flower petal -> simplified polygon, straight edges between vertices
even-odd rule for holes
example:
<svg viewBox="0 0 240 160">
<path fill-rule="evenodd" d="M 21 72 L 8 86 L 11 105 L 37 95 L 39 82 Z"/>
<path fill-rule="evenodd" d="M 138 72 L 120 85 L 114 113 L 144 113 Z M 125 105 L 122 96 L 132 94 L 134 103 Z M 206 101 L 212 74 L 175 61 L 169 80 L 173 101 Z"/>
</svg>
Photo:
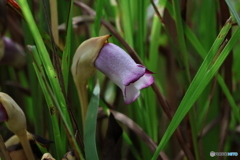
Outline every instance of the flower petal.
<svg viewBox="0 0 240 160">
<path fill-rule="evenodd" d="M 127 104 L 129 104 L 136 100 L 138 98 L 140 94 L 140 92 L 138 88 L 136 88 L 136 87 L 133 83 L 128 86 L 124 86 L 123 92 L 125 93 L 123 93 L 124 97 L 124 102 Z"/>
<path fill-rule="evenodd" d="M 8 118 L 7 112 L 6 111 L 1 102 L 0 104 L 0 122 L 6 121 Z"/>
<path fill-rule="evenodd" d="M 127 85 L 134 82 L 144 75 L 146 69 L 144 66 L 136 64 L 130 56 L 123 50 L 119 47 L 111 43 L 106 43 L 104 47 L 102 49 L 100 53 L 95 62 L 95 67 L 105 74 L 106 75 L 118 85 L 122 84 L 126 86 Z"/>
<path fill-rule="evenodd" d="M 154 81 L 154 79 L 152 75 L 150 75 L 154 73 L 148 71 L 147 69 L 146 72 L 139 80 L 134 83 L 135 87 L 140 90 L 144 88 L 146 88 L 150 86 Z"/>
<path fill-rule="evenodd" d="M 3 37 L 4 48 L 4 52 L 2 56 L 0 56 L 0 64 L 4 64 L 13 66 L 17 68 L 22 68 L 27 62 L 27 58 L 23 48 L 18 44 L 14 42 L 10 39 L 7 37 Z"/>
<path fill-rule="evenodd" d="M 124 100 L 126 104 L 129 104 L 134 101 L 138 98 L 140 94 L 140 90 L 144 88 L 149 87 L 154 81 L 154 79 L 152 75 L 151 76 L 152 72 L 146 72 L 142 77 L 133 83 L 132 83 L 128 86 L 123 86 L 125 87 L 124 91 L 123 95 L 124 93 Z"/>
<path fill-rule="evenodd" d="M 129 104 L 134 101 L 138 98 L 140 94 L 140 90 L 149 86 L 154 82 L 153 76 L 150 74 L 154 74 L 152 72 L 146 69 L 143 65 L 137 64 L 134 61 L 124 50 L 117 46 L 111 43 L 106 43 L 103 47 L 99 54 L 99 55 L 95 61 L 95 67 L 103 73 L 108 77 L 115 83 L 120 87 L 123 93 L 125 104 Z"/>
</svg>

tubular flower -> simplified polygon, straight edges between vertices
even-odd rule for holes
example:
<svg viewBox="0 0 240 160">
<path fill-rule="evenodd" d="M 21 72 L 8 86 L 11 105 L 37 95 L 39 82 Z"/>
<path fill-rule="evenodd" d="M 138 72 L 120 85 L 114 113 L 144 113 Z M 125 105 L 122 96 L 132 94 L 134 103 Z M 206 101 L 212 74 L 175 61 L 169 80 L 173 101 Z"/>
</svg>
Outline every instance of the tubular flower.
<svg viewBox="0 0 240 160">
<path fill-rule="evenodd" d="M 134 61 L 124 50 L 117 46 L 111 43 L 105 43 L 98 56 L 95 61 L 95 67 L 103 73 L 108 77 L 115 83 L 120 87 L 123 93 L 125 104 L 129 104 L 134 101 L 138 98 L 140 94 L 140 90 L 149 86 L 154 82 L 154 79 L 152 75 L 153 73 L 147 69 L 143 65 L 137 64 Z"/>
</svg>

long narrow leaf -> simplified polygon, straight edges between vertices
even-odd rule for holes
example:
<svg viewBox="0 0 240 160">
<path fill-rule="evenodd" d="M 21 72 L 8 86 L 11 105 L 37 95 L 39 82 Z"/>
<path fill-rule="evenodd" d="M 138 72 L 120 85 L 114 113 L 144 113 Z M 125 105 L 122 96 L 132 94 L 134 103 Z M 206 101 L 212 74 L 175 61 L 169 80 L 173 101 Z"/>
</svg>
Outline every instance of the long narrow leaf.
<svg viewBox="0 0 240 160">
<path fill-rule="evenodd" d="M 63 112 L 70 127 L 72 130 L 72 127 L 70 119 L 66 105 L 65 99 L 63 95 L 62 90 L 59 83 L 57 76 L 51 61 L 47 50 L 39 31 L 31 13 L 30 9 L 26 0 L 20 0 L 19 3 L 22 8 L 22 11 L 27 23 L 30 30 L 33 36 L 37 48 L 39 52 L 40 58 L 43 64 L 43 66 L 46 72 L 46 74 L 49 80 L 54 93 L 56 96 L 59 102 L 60 106 L 60 108 L 57 108 Z"/>
<path fill-rule="evenodd" d="M 240 18 L 237 12 L 230 1 L 231 0 L 225 0 L 229 8 L 236 20 L 239 26 L 240 26 Z"/>
<path fill-rule="evenodd" d="M 70 3 L 68 20 L 67 27 L 66 46 L 65 44 L 65 46 L 62 58 L 62 70 L 64 83 L 65 89 L 66 94 L 68 90 L 68 81 L 70 69 L 70 62 L 71 48 L 72 32 L 72 20 L 73 4 L 73 0 L 71 0 Z"/>
<path fill-rule="evenodd" d="M 191 108 L 196 101 L 199 96 L 202 92 L 211 79 L 216 73 L 219 68 L 225 59 L 229 52 L 232 48 L 236 41 L 236 37 L 239 36 L 237 31 L 222 52 L 222 53 L 216 60 L 217 53 L 218 50 L 223 41 L 231 27 L 232 22 L 233 21 L 229 20 L 224 27 L 223 27 L 213 45 L 208 53 L 208 54 L 198 71 L 188 89 L 177 110 L 174 116 L 161 140 L 155 153 L 152 158 L 152 160 L 157 158 L 157 157 L 159 153 L 163 148 L 166 144 L 178 126 L 184 117 Z"/>
<path fill-rule="evenodd" d="M 41 87 L 47 103 L 49 112 L 50 112 L 53 129 L 54 137 L 54 141 L 56 145 L 56 148 L 57 158 L 61 158 L 61 154 L 65 153 L 64 152 L 64 147 L 63 149 L 64 144 L 62 140 L 61 141 L 61 136 L 59 126 L 58 119 L 57 115 L 55 111 L 56 107 L 53 102 L 51 96 L 48 91 L 49 90 L 51 90 L 49 86 L 46 84 L 48 83 L 46 77 L 42 68 L 42 63 L 38 60 L 40 60 L 35 46 L 29 46 L 30 51 L 33 53 L 33 66 L 35 70 L 35 72 L 38 78 L 39 83 Z"/>
<path fill-rule="evenodd" d="M 84 133 L 84 139 L 85 149 L 86 159 L 91 160 L 97 160 L 99 159 L 98 156 L 96 144 L 96 126 L 98 109 L 99 101 L 100 88 L 98 82 L 95 87 L 89 104 L 87 113 L 86 118 Z"/>
</svg>

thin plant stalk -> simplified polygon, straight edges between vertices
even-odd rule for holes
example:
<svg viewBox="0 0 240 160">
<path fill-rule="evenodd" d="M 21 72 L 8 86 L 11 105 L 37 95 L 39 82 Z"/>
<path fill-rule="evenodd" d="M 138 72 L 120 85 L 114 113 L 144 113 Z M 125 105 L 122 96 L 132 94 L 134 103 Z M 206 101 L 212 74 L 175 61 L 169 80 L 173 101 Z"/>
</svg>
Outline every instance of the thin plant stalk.
<svg viewBox="0 0 240 160">
<path fill-rule="evenodd" d="M 28 160 L 33 160 L 35 159 L 30 145 L 29 141 L 27 137 L 27 132 L 25 131 L 22 133 L 16 134 L 18 137 L 20 141 L 26 156 Z"/>
<path fill-rule="evenodd" d="M 82 83 L 77 85 L 77 89 L 79 97 L 81 107 L 82 123 L 84 129 L 85 124 L 86 116 L 88 105 L 88 101 L 87 88 L 86 84 Z"/>
<path fill-rule="evenodd" d="M 49 2 L 50 6 L 51 24 L 51 28 L 55 44 L 58 46 L 59 46 L 59 39 L 58 30 L 55 28 L 58 28 L 58 14 L 57 5 L 57 1 L 55 0 L 50 0 Z"/>
<path fill-rule="evenodd" d="M 0 157 L 1 157 L 5 160 L 11 160 L 11 159 L 5 145 L 2 137 L 0 133 Z"/>
</svg>

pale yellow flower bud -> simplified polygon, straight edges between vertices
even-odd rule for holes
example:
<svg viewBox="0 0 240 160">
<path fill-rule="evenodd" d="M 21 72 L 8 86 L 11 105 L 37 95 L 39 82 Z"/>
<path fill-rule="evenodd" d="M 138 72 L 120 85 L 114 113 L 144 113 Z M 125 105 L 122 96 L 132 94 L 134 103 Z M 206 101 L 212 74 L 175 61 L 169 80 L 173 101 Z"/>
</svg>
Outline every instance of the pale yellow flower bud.
<svg viewBox="0 0 240 160">
<path fill-rule="evenodd" d="M 33 155 L 33 153 L 28 140 L 27 137 L 27 132 L 26 127 L 27 129 L 26 122 L 26 118 L 23 111 L 22 110 L 14 100 L 8 95 L 2 92 L 0 92 L 0 115 L 4 116 L 2 117 L 7 117 L 5 120 L 5 122 L 9 130 L 10 130 L 15 134 L 17 135 L 21 143 L 24 150 L 24 152 L 28 160 L 33 160 L 35 159 Z"/>
<path fill-rule="evenodd" d="M 107 39 L 111 36 L 109 35 L 104 35 L 106 36 L 97 37 L 89 39 L 85 41 L 79 46 L 74 55 L 72 64 L 71 69 L 74 81 L 77 88 L 78 93 L 81 105 L 82 119 L 83 127 L 85 123 L 85 118 L 87 110 L 88 105 L 87 88 L 87 84 L 88 80 L 92 77 L 96 70 L 94 66 L 94 62 L 98 56 L 102 48 L 107 41 Z"/>
<path fill-rule="evenodd" d="M 23 131 L 25 134 L 26 128 L 26 119 L 24 114 L 22 110 L 14 100 L 8 95 L 2 92 L 0 92 L 0 102 L 5 109 L 8 118 L 7 121 L 5 121 L 6 124 L 9 129 L 10 130 L 15 134 L 21 134 Z"/>
<path fill-rule="evenodd" d="M 79 46 L 74 55 L 71 69 L 75 83 L 78 84 L 78 83 L 85 84 L 86 84 L 90 77 L 91 78 L 92 77 L 96 69 L 94 66 L 94 62 L 103 46 L 106 42 L 110 35 L 106 35 L 104 36 L 91 38 L 85 41 Z"/>
<path fill-rule="evenodd" d="M 42 156 L 41 160 L 55 160 L 50 153 L 46 153 Z"/>
</svg>

